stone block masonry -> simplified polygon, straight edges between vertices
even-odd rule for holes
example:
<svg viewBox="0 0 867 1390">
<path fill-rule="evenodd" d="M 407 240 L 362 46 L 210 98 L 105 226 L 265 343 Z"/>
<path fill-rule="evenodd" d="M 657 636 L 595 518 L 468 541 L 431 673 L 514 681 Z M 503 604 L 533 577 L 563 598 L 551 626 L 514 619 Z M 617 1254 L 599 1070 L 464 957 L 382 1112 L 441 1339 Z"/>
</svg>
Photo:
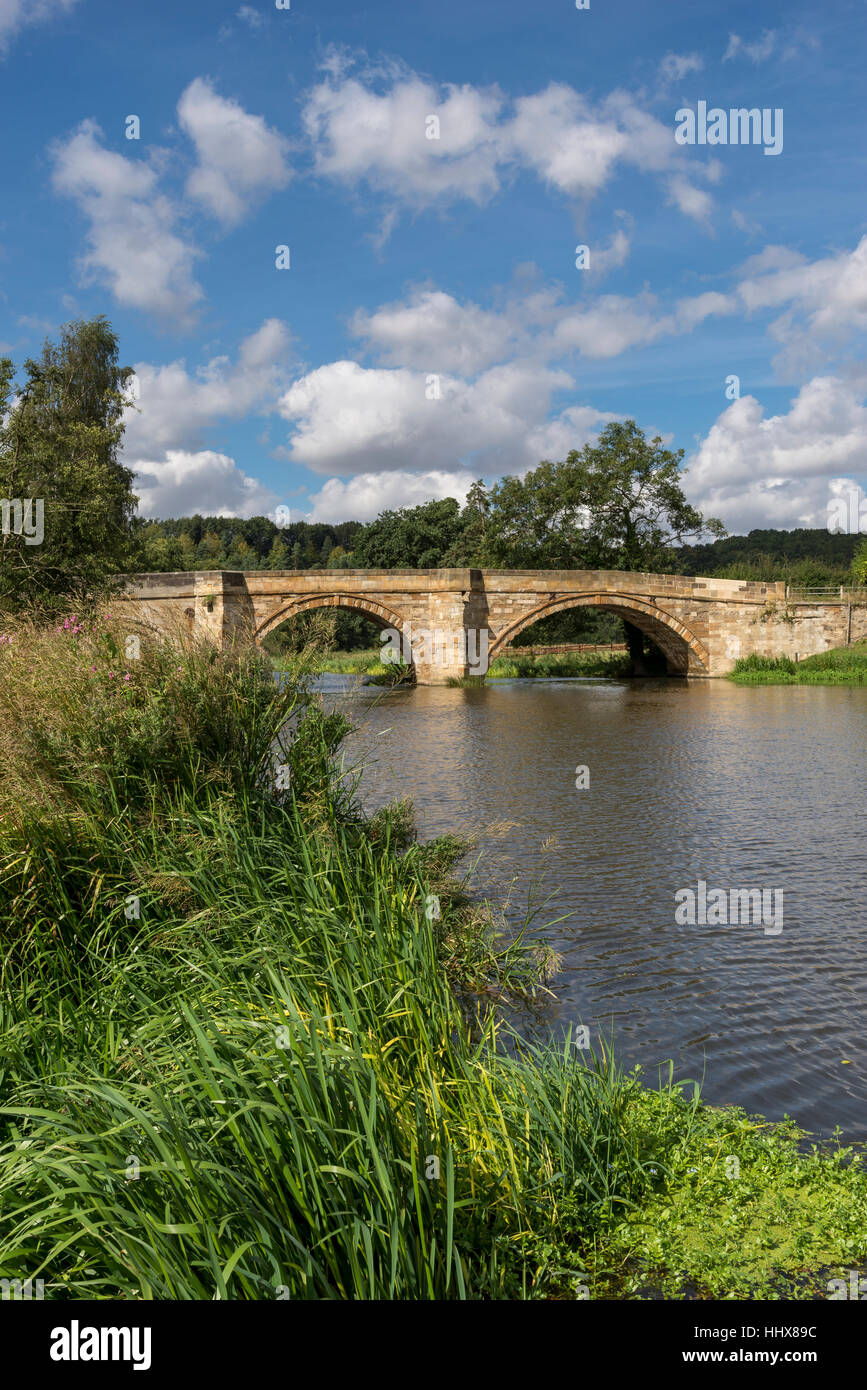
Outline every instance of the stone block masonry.
<svg viewBox="0 0 867 1390">
<path fill-rule="evenodd" d="M 381 627 L 394 629 L 403 636 L 433 631 L 444 634 L 451 657 L 431 662 L 420 643 L 415 673 L 420 684 L 441 684 L 472 673 L 461 657 L 460 633 L 487 631 L 489 660 L 493 661 L 524 628 L 544 617 L 579 606 L 593 607 L 630 621 L 648 635 L 664 653 L 669 673 L 696 678 L 725 676 L 738 658 L 754 654 L 800 658 L 867 637 L 867 595 L 845 594 L 820 602 L 787 600 L 785 584 L 613 571 L 499 571 L 472 569 L 213 572 L 135 575 L 127 578 L 125 596 L 144 620 L 161 630 L 180 629 L 202 635 L 220 645 L 260 640 L 287 619 L 314 608 L 339 607 L 362 612 Z"/>
</svg>

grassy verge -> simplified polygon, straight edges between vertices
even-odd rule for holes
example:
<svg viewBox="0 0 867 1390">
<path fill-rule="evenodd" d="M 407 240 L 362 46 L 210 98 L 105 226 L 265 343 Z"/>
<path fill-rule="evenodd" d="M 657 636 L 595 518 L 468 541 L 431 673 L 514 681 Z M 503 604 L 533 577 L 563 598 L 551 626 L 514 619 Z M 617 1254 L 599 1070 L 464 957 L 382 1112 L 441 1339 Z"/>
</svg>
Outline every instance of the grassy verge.
<svg viewBox="0 0 867 1390">
<path fill-rule="evenodd" d="M 390 686 L 412 682 L 412 670 L 401 663 L 383 663 L 378 650 L 349 652 L 318 650 L 307 665 L 311 672 L 353 675 L 366 678 L 364 683 Z M 272 662 L 277 670 L 292 669 L 293 658 L 275 657 Z M 297 668 L 298 662 L 297 656 L 293 662 Z"/>
<path fill-rule="evenodd" d="M 867 643 L 859 642 L 850 646 L 838 648 L 809 657 L 796 663 L 789 657 L 766 657 L 755 655 L 738 659 L 729 679 L 738 684 L 765 685 L 779 684 L 860 685 L 867 683 Z"/>
<path fill-rule="evenodd" d="M 430 1299 L 637 1296 L 647 1283 L 677 1292 L 686 1280 L 704 1292 L 807 1287 L 817 1270 L 854 1265 L 867 1255 L 867 1173 L 851 1152 L 799 1154 L 789 1131 L 702 1105 L 694 1089 L 624 1074 L 604 1049 L 505 1047 L 496 998 L 542 999 L 551 962 L 539 945 L 498 937 L 492 913 L 471 905 L 452 875 L 463 846 L 449 838 L 419 846 L 403 803 L 365 819 L 334 760 L 347 725 L 312 700 L 300 668 L 277 686 L 267 660 L 141 636 L 139 656 L 127 660 L 128 631 L 73 623 L 54 634 L 18 629 L 0 648 L 0 941 L 0 1278 L 45 1279 L 45 1298 Z"/>
<path fill-rule="evenodd" d="M 326 672 L 342 674 L 365 674 L 369 672 L 380 672 L 386 670 L 380 659 L 380 652 L 376 650 L 348 652 L 332 651 L 323 653 L 321 660 L 321 669 Z"/>
<path fill-rule="evenodd" d="M 590 653 L 522 654 L 519 649 L 493 660 L 486 679 L 525 677 L 549 678 L 601 676 L 614 677 L 628 674 L 630 669 L 629 657 L 624 653 L 598 654 Z M 391 675 L 389 668 L 382 664 L 377 651 L 348 653 L 334 652 L 326 653 L 319 658 L 320 671 L 344 674 L 369 675 L 384 684 Z M 479 684 L 483 678 L 469 676 L 465 682 L 455 680 L 449 684 Z"/>
<path fill-rule="evenodd" d="M 629 674 L 631 668 L 628 653 L 601 654 L 587 653 L 570 653 L 539 655 L 522 655 L 519 650 L 513 650 L 507 655 L 495 658 L 488 673 L 488 679 L 522 677 L 548 678 L 577 677 L 615 677 Z"/>
</svg>

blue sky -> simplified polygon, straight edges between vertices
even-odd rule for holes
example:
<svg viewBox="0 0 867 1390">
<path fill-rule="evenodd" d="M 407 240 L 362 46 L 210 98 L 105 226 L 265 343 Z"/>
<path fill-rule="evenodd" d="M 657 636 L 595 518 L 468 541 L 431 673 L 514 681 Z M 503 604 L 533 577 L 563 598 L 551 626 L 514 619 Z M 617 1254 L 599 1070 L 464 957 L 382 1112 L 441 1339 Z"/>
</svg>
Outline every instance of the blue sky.
<svg viewBox="0 0 867 1390">
<path fill-rule="evenodd" d="M 474 477 L 519 472 L 585 444 L 610 418 L 630 416 L 686 453 L 688 497 L 733 530 L 825 524 L 829 499 L 866 481 L 867 379 L 862 352 L 867 315 L 863 5 L 841 0 L 825 5 L 593 0 L 579 11 L 572 0 L 437 0 L 437 4 L 251 1 L 121 4 L 116 0 L 0 0 L 5 195 L 0 210 L 0 344 L 19 363 L 64 321 L 105 312 L 120 335 L 122 361 L 135 366 L 138 408 L 129 412 L 125 448 L 145 515 L 273 513 L 283 503 L 296 519 L 338 521 L 465 491 Z M 678 144 L 676 112 L 706 108 L 782 111 L 782 150 L 770 155 L 760 143 Z M 276 268 L 276 247 L 289 246 L 289 269 Z M 589 247 L 589 265 L 576 268 L 576 246 Z"/>
</svg>

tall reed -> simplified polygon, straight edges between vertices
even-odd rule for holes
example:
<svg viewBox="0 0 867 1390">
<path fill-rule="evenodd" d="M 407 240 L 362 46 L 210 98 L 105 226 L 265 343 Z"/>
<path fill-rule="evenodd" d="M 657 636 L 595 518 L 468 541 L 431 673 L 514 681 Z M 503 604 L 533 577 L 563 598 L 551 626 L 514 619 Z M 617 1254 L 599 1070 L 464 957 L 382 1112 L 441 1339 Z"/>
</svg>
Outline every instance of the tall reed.
<svg viewBox="0 0 867 1390">
<path fill-rule="evenodd" d="M 0 1279 L 43 1279 L 48 1299 L 472 1299 L 570 1295 L 619 1222 L 646 1209 L 668 1175 L 718 1124 L 685 1089 L 669 1084 L 649 1093 L 603 1049 L 595 1055 L 570 1044 L 534 1048 L 510 1037 L 485 988 L 532 992 L 535 959 L 529 942 L 495 942 L 450 878 L 458 842 L 413 843 L 401 804 L 366 819 L 335 759 L 346 722 L 314 701 L 300 670 L 275 682 L 265 659 L 147 635 L 127 666 L 124 630 L 72 621 L 50 633 L 18 627 L 0 647 L 0 709 L 5 774 L 0 790 Z M 846 1192 L 827 1207 L 840 1231 L 859 1209 Z"/>
</svg>

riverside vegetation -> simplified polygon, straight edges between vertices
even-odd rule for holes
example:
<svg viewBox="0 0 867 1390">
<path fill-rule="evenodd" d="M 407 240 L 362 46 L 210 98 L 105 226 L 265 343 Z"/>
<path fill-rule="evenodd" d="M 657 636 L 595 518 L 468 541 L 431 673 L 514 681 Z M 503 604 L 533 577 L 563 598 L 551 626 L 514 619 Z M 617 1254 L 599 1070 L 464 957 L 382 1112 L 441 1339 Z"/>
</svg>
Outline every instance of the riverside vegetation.
<svg viewBox="0 0 867 1390">
<path fill-rule="evenodd" d="M 867 683 L 867 640 L 814 655 L 797 662 L 786 656 L 771 657 L 754 654 L 737 660 L 729 679 L 738 685 L 799 684 L 826 685 L 862 685 Z M 591 677 L 621 678 L 630 675 L 630 660 L 626 654 L 615 652 L 577 652 L 542 654 L 524 653 L 518 648 L 494 659 L 484 679 Z M 376 650 L 349 652 L 328 652 L 321 657 L 319 669 L 326 672 L 367 676 L 374 683 L 389 685 L 412 676 L 406 667 L 396 668 L 383 664 Z M 482 683 L 478 676 L 452 680 L 451 684 L 470 685 Z"/>
<path fill-rule="evenodd" d="M 525 932 L 509 940 L 454 876 L 463 847 L 450 837 L 419 845 L 402 803 L 365 818 L 357 806 L 355 776 L 337 761 L 347 721 L 316 703 L 303 650 L 277 682 L 267 658 L 141 634 L 139 657 L 126 661 L 128 626 L 76 616 L 46 630 L 9 620 L 0 640 L 0 920 L 0 1278 L 44 1279 L 46 1299 L 500 1299 L 669 1296 L 805 1297 L 867 1256 L 867 1171 L 851 1147 L 808 1148 L 795 1128 L 702 1104 L 696 1085 L 623 1073 L 605 1047 L 529 1046 L 511 1033 L 497 1001 L 544 998 L 552 957 Z"/>
<path fill-rule="evenodd" d="M 616 677 L 629 674 L 630 660 L 624 652 L 575 652 L 542 654 L 524 653 L 518 648 L 492 660 L 485 679 L 525 677 L 547 678 L 580 677 Z M 375 683 L 392 684 L 397 677 L 409 675 L 407 667 L 384 664 L 377 650 L 347 652 L 331 651 L 321 657 L 319 669 L 323 672 L 367 676 Z M 275 657 L 275 664 L 279 667 L 282 658 Z M 478 680 L 470 676 L 467 681 Z"/>
<path fill-rule="evenodd" d="M 786 656 L 770 657 L 755 655 L 738 659 L 729 679 L 740 685 L 798 684 L 829 685 L 862 685 L 867 683 L 867 642 L 862 641 L 816 654 L 797 662 Z"/>
</svg>

